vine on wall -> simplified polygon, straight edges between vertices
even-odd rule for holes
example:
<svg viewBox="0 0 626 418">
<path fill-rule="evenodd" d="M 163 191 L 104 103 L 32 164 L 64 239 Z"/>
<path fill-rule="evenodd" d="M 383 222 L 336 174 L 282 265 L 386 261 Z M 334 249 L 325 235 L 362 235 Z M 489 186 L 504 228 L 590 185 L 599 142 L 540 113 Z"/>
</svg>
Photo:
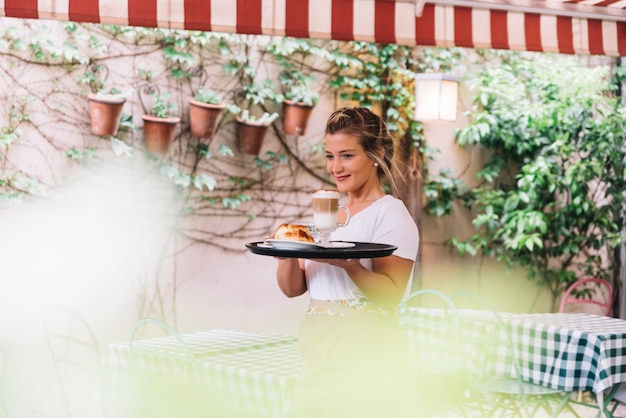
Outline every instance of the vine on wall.
<svg viewBox="0 0 626 418">
<path fill-rule="evenodd" d="M 488 151 L 488 158 L 476 175 L 478 185 L 470 188 L 454 184 L 438 197 L 449 204 L 458 199 L 474 212 L 473 222 L 475 230 L 471 237 L 453 237 L 447 243 L 462 255 L 493 257 L 508 267 L 523 267 L 529 278 L 548 290 L 554 311 L 561 292 L 577 279 L 583 277 L 596 277 L 611 280 L 617 290 L 621 285 L 617 278 L 621 263 L 619 251 L 626 222 L 623 215 L 626 189 L 625 174 L 626 114 L 620 93 L 624 69 L 610 64 L 589 67 L 583 58 L 494 52 L 483 55 L 475 77 L 471 78 L 475 92 L 470 123 L 458 132 L 457 142 L 468 149 L 479 147 Z"/>
<path fill-rule="evenodd" d="M 249 158 L 238 153 L 234 141 L 234 108 L 249 110 L 250 114 L 279 113 L 288 87 L 294 84 L 303 85 L 332 102 L 336 93 L 341 100 L 370 107 L 377 106 L 399 142 L 406 140 L 408 130 L 414 145 L 420 145 L 419 126 L 412 119 L 414 73 L 433 63 L 419 63 L 412 50 L 395 45 L 379 46 L 374 44 L 259 37 L 196 32 L 63 23 L 63 34 L 55 34 L 43 24 L 26 23 L 20 30 L 11 26 L 3 31 L 3 55 L 12 63 L 6 77 L 19 67 L 21 72 L 44 71 L 48 74 L 38 82 L 47 86 L 45 90 L 18 81 L 27 77 L 11 77 L 18 88 L 5 92 L 6 103 L 15 103 L 8 111 L 8 124 L 3 128 L 2 145 L 8 154 L 10 145 L 21 136 L 20 125 L 27 124 L 73 160 L 83 162 L 96 158 L 95 148 L 103 149 L 102 141 L 89 136 L 85 97 L 88 92 L 118 91 L 136 93 L 130 101 L 132 112 L 124 115 L 119 135 L 109 138 L 116 155 L 123 157 L 137 156 L 142 150 L 139 116 L 148 111 L 144 100 L 146 88 L 171 95 L 182 119 L 174 147 L 168 155 L 154 158 L 159 171 L 184 191 L 187 200 L 184 216 L 238 217 L 243 221 L 238 228 L 195 236 L 199 240 L 219 242 L 219 238 L 245 239 L 255 236 L 287 213 L 297 218 L 303 214 L 303 206 L 290 204 L 300 199 L 282 199 L 284 203 L 272 208 L 275 199 L 263 195 L 292 190 L 297 193 L 311 190 L 310 182 L 329 183 L 320 154 L 320 127 L 314 132 L 315 137 L 289 137 L 282 132 L 279 119 L 273 125 L 273 135 L 262 155 Z M 190 135 L 186 100 L 202 87 L 217 91 L 231 107 L 224 113 L 215 134 L 204 141 Z M 65 144 L 53 136 L 39 120 L 33 123 L 26 107 L 29 101 L 42 103 L 57 125 L 71 125 L 75 134 L 84 141 L 84 146 Z M 285 185 L 301 177 L 300 172 L 311 179 L 303 180 L 304 186 Z M 38 180 L 51 187 L 55 172 Z M 251 222 L 261 226 L 247 233 Z M 39 36 L 24 36 L 27 31 L 35 31 Z M 266 219 L 264 223 L 252 222 L 260 217 Z M 2 161 L 9 162 L 10 153 Z"/>
</svg>

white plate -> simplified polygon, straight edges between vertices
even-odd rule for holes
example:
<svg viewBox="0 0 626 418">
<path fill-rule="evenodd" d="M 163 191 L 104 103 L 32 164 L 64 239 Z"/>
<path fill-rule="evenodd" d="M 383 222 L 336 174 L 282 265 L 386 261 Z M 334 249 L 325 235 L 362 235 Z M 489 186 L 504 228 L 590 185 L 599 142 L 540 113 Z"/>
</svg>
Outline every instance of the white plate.
<svg viewBox="0 0 626 418">
<path fill-rule="evenodd" d="M 330 242 L 330 245 L 326 246 L 320 244 L 291 240 L 267 239 L 264 241 L 273 247 L 273 248 L 280 249 L 305 250 L 309 250 L 313 249 L 317 250 L 321 248 L 332 248 L 336 249 L 345 248 L 350 248 L 355 246 L 355 243 L 345 242 Z"/>
<path fill-rule="evenodd" d="M 274 248 L 279 249 L 307 250 L 314 249 L 318 249 L 320 248 L 317 244 L 313 243 L 299 241 L 293 240 L 267 239 L 264 241 L 269 244 Z"/>
</svg>

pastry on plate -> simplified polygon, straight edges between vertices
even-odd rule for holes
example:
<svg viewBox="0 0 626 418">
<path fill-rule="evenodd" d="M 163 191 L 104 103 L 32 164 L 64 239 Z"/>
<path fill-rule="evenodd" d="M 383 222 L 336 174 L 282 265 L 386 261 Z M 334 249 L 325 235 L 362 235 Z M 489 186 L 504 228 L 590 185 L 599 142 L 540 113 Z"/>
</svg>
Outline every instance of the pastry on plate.
<svg viewBox="0 0 626 418">
<path fill-rule="evenodd" d="M 280 240 L 292 240 L 304 242 L 314 243 L 315 241 L 313 236 L 309 228 L 305 225 L 284 223 L 279 226 L 274 234 L 273 238 Z"/>
</svg>

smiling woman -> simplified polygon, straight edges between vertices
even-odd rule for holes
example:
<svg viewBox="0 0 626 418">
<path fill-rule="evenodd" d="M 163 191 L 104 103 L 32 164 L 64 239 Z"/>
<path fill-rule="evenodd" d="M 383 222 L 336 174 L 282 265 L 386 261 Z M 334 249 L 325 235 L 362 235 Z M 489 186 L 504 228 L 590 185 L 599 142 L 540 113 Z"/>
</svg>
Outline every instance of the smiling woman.
<svg viewBox="0 0 626 418">
<path fill-rule="evenodd" d="M 392 255 L 373 259 L 342 258 L 300 260 L 293 258 L 279 259 L 277 278 L 279 286 L 286 296 L 293 297 L 309 292 L 311 303 L 301 323 L 300 342 L 304 359 L 304 369 L 297 384 L 292 417 L 358 416 L 369 417 L 391 416 L 398 417 L 415 415 L 412 377 L 407 374 L 406 356 L 395 318 L 396 307 L 410 287 L 413 266 L 417 255 L 419 241 L 417 227 L 401 201 L 384 193 L 380 182 L 393 171 L 393 140 L 381 118 L 366 108 L 343 108 L 334 112 L 328 119 L 325 138 L 327 169 L 335 180 L 338 190 L 346 195 L 350 217 L 346 225 L 332 233 L 333 240 L 394 244 L 398 248 Z"/>
</svg>

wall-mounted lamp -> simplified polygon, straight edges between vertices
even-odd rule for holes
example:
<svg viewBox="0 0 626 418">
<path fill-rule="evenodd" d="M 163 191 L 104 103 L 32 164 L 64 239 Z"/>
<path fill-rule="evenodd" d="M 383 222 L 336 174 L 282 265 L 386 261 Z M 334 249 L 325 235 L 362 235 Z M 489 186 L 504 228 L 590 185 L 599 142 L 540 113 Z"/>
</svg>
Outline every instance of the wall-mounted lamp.
<svg viewBox="0 0 626 418">
<path fill-rule="evenodd" d="M 444 74 L 432 73 L 416 75 L 416 89 L 415 120 L 422 121 L 456 121 L 457 112 L 458 89 L 460 78 Z"/>
</svg>

